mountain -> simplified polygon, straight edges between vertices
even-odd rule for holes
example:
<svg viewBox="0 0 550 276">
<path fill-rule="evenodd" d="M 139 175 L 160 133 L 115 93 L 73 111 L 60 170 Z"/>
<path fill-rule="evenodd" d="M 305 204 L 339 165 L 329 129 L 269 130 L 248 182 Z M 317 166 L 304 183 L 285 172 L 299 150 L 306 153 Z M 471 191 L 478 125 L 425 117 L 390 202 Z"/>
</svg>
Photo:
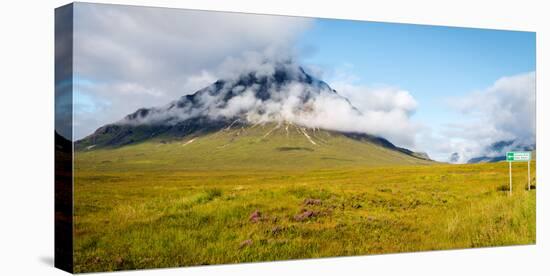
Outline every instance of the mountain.
<svg viewBox="0 0 550 276">
<path fill-rule="evenodd" d="M 363 157 L 389 164 L 398 163 L 424 163 L 431 161 L 427 155 L 396 146 L 384 138 L 360 132 L 330 129 L 319 127 L 316 123 L 324 123 L 316 117 L 319 112 L 319 104 L 324 104 L 321 108 L 339 108 L 352 113 L 360 113 L 347 98 L 341 96 L 326 83 L 307 74 L 301 67 L 288 63 L 280 63 L 261 71 L 256 71 L 240 74 L 235 78 L 221 79 L 193 94 L 184 96 L 163 107 L 141 108 L 117 122 L 100 127 L 94 133 L 75 143 L 76 151 L 93 151 L 99 149 L 116 149 L 148 143 L 166 145 L 177 144 L 181 147 L 196 148 L 198 152 L 211 152 L 215 149 L 236 150 L 235 155 L 241 155 L 235 145 L 248 148 L 255 148 L 256 152 L 298 153 L 317 158 L 334 158 L 343 160 L 353 156 L 354 152 L 364 154 Z M 202 143 L 206 148 L 200 149 Z"/>
<path fill-rule="evenodd" d="M 482 156 L 475 157 L 468 160 L 467 163 L 479 163 L 498 162 L 506 160 L 505 155 L 507 151 L 535 151 L 535 144 L 527 144 L 514 140 L 502 140 L 504 141 L 499 141 L 492 144 L 485 149 L 486 154 Z"/>
</svg>

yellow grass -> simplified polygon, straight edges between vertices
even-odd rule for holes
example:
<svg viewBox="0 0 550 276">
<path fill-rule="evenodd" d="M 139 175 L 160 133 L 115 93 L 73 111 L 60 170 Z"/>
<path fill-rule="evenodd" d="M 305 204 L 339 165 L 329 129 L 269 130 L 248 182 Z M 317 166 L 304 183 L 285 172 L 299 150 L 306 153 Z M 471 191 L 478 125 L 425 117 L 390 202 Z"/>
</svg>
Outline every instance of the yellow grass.
<svg viewBox="0 0 550 276">
<path fill-rule="evenodd" d="M 470 165 L 447 165 L 443 164 L 383 167 L 354 166 L 350 167 L 293 169 L 283 166 L 263 169 L 229 168 L 208 169 L 160 166 L 169 161 L 151 161 L 144 170 L 142 164 L 123 162 L 101 163 L 101 154 L 94 156 L 77 156 L 75 187 L 75 271 L 80 272 L 248 262 L 433 250 L 535 243 L 535 202 L 536 190 L 526 191 L 526 163 L 514 163 L 514 192 L 510 197 L 505 190 L 508 184 L 508 167 L 506 163 Z M 531 176 L 536 175 L 533 161 Z M 115 161 L 116 155 L 108 155 Z"/>
</svg>

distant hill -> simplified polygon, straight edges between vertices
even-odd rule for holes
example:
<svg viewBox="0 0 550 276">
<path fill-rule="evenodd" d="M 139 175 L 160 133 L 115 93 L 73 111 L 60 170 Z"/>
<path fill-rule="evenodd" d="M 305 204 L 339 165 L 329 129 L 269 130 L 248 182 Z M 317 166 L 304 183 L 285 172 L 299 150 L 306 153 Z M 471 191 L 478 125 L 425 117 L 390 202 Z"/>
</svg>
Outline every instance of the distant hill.
<svg viewBox="0 0 550 276">
<path fill-rule="evenodd" d="M 467 163 L 479 163 L 498 162 L 506 160 L 505 155 L 507 151 L 535 151 L 535 144 L 529 145 L 513 140 L 509 140 L 507 141 L 499 141 L 492 144 L 486 149 L 487 155 L 477 157 L 469 159 Z"/>
</svg>

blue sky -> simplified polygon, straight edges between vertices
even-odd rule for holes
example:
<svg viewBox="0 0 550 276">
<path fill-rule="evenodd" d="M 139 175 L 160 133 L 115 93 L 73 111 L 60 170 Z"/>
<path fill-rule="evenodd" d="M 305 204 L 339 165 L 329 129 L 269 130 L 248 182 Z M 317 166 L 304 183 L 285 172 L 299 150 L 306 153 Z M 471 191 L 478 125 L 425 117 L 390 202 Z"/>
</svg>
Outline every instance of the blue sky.
<svg viewBox="0 0 550 276">
<path fill-rule="evenodd" d="M 536 66 L 535 47 L 535 32 L 525 32 L 404 24 L 322 19 L 317 19 L 312 28 L 303 34 L 299 41 L 299 46 L 312 52 L 303 59 L 307 63 L 317 64 L 327 68 L 346 68 L 358 78 L 357 82 L 369 85 L 389 85 L 408 90 L 420 104 L 414 117 L 433 126 L 453 121 L 459 114 L 448 108 L 447 99 L 458 97 L 489 87 L 499 78 L 534 71 Z"/>
</svg>

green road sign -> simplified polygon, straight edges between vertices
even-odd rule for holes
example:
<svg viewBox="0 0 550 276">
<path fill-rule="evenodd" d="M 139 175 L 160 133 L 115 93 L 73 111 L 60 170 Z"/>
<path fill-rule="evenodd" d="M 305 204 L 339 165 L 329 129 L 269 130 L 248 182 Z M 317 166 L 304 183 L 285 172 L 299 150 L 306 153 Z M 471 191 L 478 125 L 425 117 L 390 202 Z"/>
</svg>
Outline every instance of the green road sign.
<svg viewBox="0 0 550 276">
<path fill-rule="evenodd" d="M 527 170 L 528 186 L 528 190 L 532 189 L 531 188 L 530 164 L 531 158 L 531 152 L 507 152 L 506 155 L 506 159 L 509 163 L 509 175 L 510 189 L 509 191 L 511 196 L 512 192 L 512 162 L 528 162 Z"/>
<path fill-rule="evenodd" d="M 511 162 L 521 162 L 530 161 L 531 159 L 531 152 L 507 152 L 506 155 L 506 161 Z"/>
</svg>

